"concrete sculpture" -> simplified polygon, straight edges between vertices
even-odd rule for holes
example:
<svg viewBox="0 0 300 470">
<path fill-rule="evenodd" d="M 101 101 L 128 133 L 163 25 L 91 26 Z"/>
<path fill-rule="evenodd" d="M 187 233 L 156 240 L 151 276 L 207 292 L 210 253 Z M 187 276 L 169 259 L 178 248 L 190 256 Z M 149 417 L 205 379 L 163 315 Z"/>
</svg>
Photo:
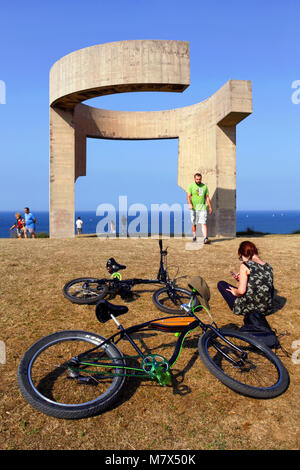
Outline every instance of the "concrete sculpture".
<svg viewBox="0 0 300 470">
<path fill-rule="evenodd" d="M 86 174 L 86 138 L 119 139 L 178 139 L 178 185 L 185 190 L 196 171 L 201 171 L 204 181 L 208 184 L 214 209 L 208 227 L 210 236 L 236 236 L 236 124 L 252 113 L 252 100 L 251 81 L 230 80 L 212 96 L 204 101 L 191 106 L 164 111 L 142 112 L 126 112 L 98 109 L 81 103 L 90 98 L 115 93 L 139 91 L 157 91 L 182 92 L 190 85 L 189 56 L 189 46 L 187 42 L 158 40 L 133 40 L 97 45 L 73 52 L 57 61 L 50 70 L 50 238 L 74 238 L 74 208 L 75 194 L 74 185 L 77 178 Z"/>
</svg>

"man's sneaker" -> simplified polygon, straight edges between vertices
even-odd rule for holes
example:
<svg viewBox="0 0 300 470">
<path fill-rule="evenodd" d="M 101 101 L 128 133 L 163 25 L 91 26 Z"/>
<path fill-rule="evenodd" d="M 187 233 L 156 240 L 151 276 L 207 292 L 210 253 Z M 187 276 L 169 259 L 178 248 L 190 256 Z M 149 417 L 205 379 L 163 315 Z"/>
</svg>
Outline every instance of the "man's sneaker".
<svg viewBox="0 0 300 470">
<path fill-rule="evenodd" d="M 208 237 L 204 238 L 204 244 L 208 244 L 209 242 L 208 238 L 206 238 Z"/>
<path fill-rule="evenodd" d="M 193 242 L 196 242 L 197 241 L 197 237 L 195 235 L 193 238 Z"/>
</svg>

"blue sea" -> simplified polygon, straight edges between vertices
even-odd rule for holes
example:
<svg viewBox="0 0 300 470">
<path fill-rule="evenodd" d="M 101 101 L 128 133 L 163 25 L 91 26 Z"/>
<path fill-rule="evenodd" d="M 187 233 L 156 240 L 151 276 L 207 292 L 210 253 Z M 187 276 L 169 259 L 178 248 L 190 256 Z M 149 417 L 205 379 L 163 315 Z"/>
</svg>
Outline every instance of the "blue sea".
<svg viewBox="0 0 300 470">
<path fill-rule="evenodd" d="M 249 211 L 241 210 L 237 212 L 237 218 L 236 231 L 239 232 L 245 231 L 249 228 L 253 230 L 266 233 L 281 234 L 288 234 L 300 229 L 300 210 L 296 211 L 283 210 L 281 211 Z M 97 216 L 95 211 L 82 211 L 74 213 L 76 219 L 79 215 L 83 221 L 83 233 L 90 234 L 96 233 L 98 223 L 104 220 L 104 216 Z M 2 211 L 0 214 L 0 238 L 9 238 L 14 235 L 9 229 L 15 222 L 14 211 Z M 40 211 L 33 212 L 38 222 L 36 228 L 37 232 L 49 233 L 49 213 Z M 153 233 L 164 233 L 162 220 L 161 216 L 157 219 L 151 221 L 151 215 L 149 211 L 148 218 L 148 232 L 150 233 L 152 227 Z M 179 233 L 175 228 L 176 214 L 171 214 L 170 233 Z M 187 221 L 185 233 L 190 235 L 191 231 L 189 221 L 189 215 L 185 214 L 185 218 L 181 217 L 183 220 Z M 136 216 L 128 216 L 127 219 L 128 226 L 134 225 L 134 220 Z M 101 232 L 111 233 L 109 225 L 104 223 Z M 120 231 L 117 216 L 116 231 L 117 233 L 122 230 L 120 222 Z M 136 230 L 139 231 L 138 225 Z"/>
</svg>

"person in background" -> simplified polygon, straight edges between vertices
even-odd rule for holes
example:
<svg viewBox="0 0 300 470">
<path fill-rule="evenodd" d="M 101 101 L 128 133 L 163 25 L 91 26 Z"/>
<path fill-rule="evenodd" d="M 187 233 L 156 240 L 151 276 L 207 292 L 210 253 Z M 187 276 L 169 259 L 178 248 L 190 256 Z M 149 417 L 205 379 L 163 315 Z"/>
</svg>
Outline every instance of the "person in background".
<svg viewBox="0 0 300 470">
<path fill-rule="evenodd" d="M 112 220 L 111 219 L 110 224 L 111 233 L 116 233 L 116 226 L 114 221 Z"/>
<path fill-rule="evenodd" d="M 83 222 L 79 216 L 76 221 L 77 234 L 80 235 L 82 234 L 82 228 Z"/>
<path fill-rule="evenodd" d="M 204 237 L 204 244 L 209 243 L 207 236 L 207 205 L 208 205 L 210 215 L 213 212 L 211 202 L 209 197 L 209 193 L 208 188 L 206 184 L 202 183 L 202 176 L 199 172 L 194 175 L 194 182 L 188 187 L 187 192 L 187 200 L 189 207 L 191 211 L 191 217 L 193 236 L 193 241 L 196 242 L 197 240 L 197 224 L 201 224 L 203 237 Z"/>
<path fill-rule="evenodd" d="M 25 222 L 25 229 L 27 236 L 28 237 L 35 238 L 36 219 L 32 213 L 30 211 L 28 207 L 26 207 L 24 208 L 25 216 L 24 214 Z"/>
<path fill-rule="evenodd" d="M 232 285 L 223 280 L 218 283 L 218 288 L 221 294 L 234 314 L 244 316 L 248 313 L 253 312 L 258 312 L 265 316 L 273 312 L 273 297 L 274 293 L 273 280 L 273 268 L 259 257 L 257 248 L 253 242 L 245 241 L 240 244 L 238 251 L 238 255 L 241 262 L 239 273 L 236 275 L 232 273 L 238 282 L 238 287 Z"/>
<path fill-rule="evenodd" d="M 127 218 L 124 214 L 122 217 L 122 232 L 123 234 L 127 234 Z"/>
<path fill-rule="evenodd" d="M 16 219 L 16 223 L 9 229 L 12 230 L 15 228 L 16 228 L 16 230 L 18 238 L 26 238 L 25 221 L 25 219 L 21 217 L 21 215 L 20 213 L 16 213 L 15 215 Z"/>
</svg>

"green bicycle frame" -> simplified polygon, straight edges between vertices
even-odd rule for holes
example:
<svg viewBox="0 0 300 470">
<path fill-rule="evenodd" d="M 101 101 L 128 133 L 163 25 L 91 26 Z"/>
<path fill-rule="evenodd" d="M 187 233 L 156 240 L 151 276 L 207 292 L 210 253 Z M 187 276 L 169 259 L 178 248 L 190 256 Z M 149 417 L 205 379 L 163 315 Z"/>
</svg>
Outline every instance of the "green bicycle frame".
<svg viewBox="0 0 300 470">
<path fill-rule="evenodd" d="M 152 330 L 157 330 L 150 325 L 155 321 L 172 318 L 179 318 L 174 316 L 163 317 L 159 319 L 152 320 L 124 329 L 112 314 L 111 317 L 117 325 L 120 331 L 112 335 L 100 344 L 69 360 L 69 368 L 73 371 L 79 372 L 83 369 L 87 372 L 107 376 L 120 376 L 156 379 L 162 385 L 166 385 L 170 383 L 170 369 L 176 362 L 180 356 L 184 341 L 187 335 L 198 327 L 204 332 L 209 328 L 213 330 L 217 336 L 237 351 L 243 357 L 245 353 L 225 338 L 218 329 L 217 325 L 213 326 L 214 322 L 211 324 L 204 324 L 195 314 L 196 309 L 204 309 L 209 313 L 206 307 L 201 305 L 193 306 L 195 303 L 191 301 L 191 309 L 188 316 L 193 316 L 195 320 L 181 331 L 177 340 L 172 357 L 168 360 L 161 355 L 153 354 L 144 354 L 131 337 L 133 333 Z M 138 355 L 133 356 L 122 356 L 122 358 L 115 358 L 118 364 L 111 362 L 115 359 L 109 358 L 105 359 L 103 356 L 105 353 L 100 354 L 96 361 L 90 362 L 84 360 L 85 356 L 98 349 L 108 343 L 118 344 L 123 339 L 128 340 Z M 138 358 L 142 359 L 142 365 L 140 368 L 136 367 L 130 367 L 125 364 L 120 364 L 120 361 L 128 359 L 136 359 Z M 229 361 L 236 365 L 240 365 L 236 361 L 226 354 L 215 341 L 214 347 Z M 121 369 L 126 372 L 113 372 L 113 369 Z M 97 369 L 93 370 L 86 369 L 90 366 Z M 105 370 L 96 370 L 101 367 Z"/>
</svg>

